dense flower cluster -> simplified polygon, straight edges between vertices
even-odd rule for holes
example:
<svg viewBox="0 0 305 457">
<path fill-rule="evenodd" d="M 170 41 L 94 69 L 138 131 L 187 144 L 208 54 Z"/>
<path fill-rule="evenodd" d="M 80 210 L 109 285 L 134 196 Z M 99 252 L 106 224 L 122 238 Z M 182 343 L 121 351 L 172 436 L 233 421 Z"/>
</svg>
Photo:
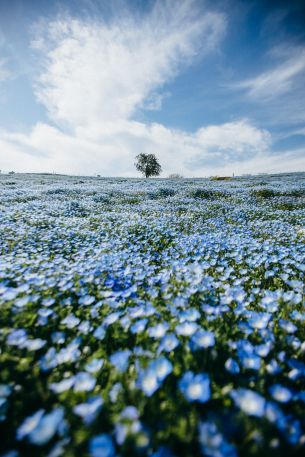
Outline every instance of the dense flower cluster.
<svg viewBox="0 0 305 457">
<path fill-rule="evenodd" d="M 298 455 L 305 448 L 305 316 L 304 299 L 305 245 L 305 177 L 297 175 L 239 178 L 223 182 L 204 180 L 138 180 L 87 178 L 49 175 L 28 175 L 0 176 L 0 455 L 8 457 L 35 456 L 52 457 L 81 455 L 94 457 L 131 456 L 172 457 Z"/>
</svg>

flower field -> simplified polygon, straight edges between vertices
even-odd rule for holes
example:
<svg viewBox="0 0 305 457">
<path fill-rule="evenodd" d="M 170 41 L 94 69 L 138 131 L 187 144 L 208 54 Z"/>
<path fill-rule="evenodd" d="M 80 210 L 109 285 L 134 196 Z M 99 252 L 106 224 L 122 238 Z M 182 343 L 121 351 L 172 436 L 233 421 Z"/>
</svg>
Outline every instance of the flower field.
<svg viewBox="0 0 305 457">
<path fill-rule="evenodd" d="M 103 457 L 122 456 L 178 457 L 295 456 L 305 453 L 305 303 L 304 293 L 305 253 L 305 174 L 246 177 L 223 181 L 193 179 L 153 180 L 91 178 L 53 175 L 17 175 L 0 175 L 0 455 L 5 457 L 38 456 L 48 457 L 69 456 Z"/>
</svg>

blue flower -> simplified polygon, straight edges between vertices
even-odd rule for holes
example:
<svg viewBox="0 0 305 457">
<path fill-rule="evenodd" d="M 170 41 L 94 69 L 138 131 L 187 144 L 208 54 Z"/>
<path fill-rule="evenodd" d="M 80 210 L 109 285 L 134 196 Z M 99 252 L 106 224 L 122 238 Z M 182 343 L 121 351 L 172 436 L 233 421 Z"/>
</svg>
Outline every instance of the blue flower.
<svg viewBox="0 0 305 457">
<path fill-rule="evenodd" d="M 215 337 L 213 332 L 201 330 L 199 330 L 191 337 L 190 344 L 192 349 L 194 350 L 202 348 L 206 348 L 211 347 L 215 345 Z"/>
<path fill-rule="evenodd" d="M 89 445 L 89 453 L 91 457 L 114 457 L 115 455 L 115 450 L 112 439 L 108 434 L 100 434 L 91 439 Z"/>
<path fill-rule="evenodd" d="M 250 317 L 248 321 L 249 325 L 253 328 L 258 329 L 265 329 L 267 326 L 271 318 L 271 314 L 269 313 L 257 312 L 251 311 L 250 313 Z"/>
<path fill-rule="evenodd" d="M 85 403 L 81 403 L 77 405 L 73 408 L 73 412 L 82 418 L 85 424 L 88 425 L 95 419 L 103 404 L 103 401 L 101 397 L 97 396 L 92 396 L 94 397 L 89 398 L 87 402 Z"/>
<path fill-rule="evenodd" d="M 64 420 L 64 413 L 63 408 L 56 408 L 50 414 L 45 414 L 45 411 L 42 409 L 38 411 L 34 414 L 25 420 L 22 425 L 18 428 L 17 433 L 17 439 L 21 440 L 27 437 L 30 442 L 37 445 L 43 445 L 50 441 L 51 438 L 59 431 L 62 424 Z"/>
<path fill-rule="evenodd" d="M 80 372 L 75 376 L 74 385 L 74 391 L 79 392 L 81 392 L 90 391 L 94 389 L 96 383 L 96 379 L 93 376 L 86 372 Z"/>
<path fill-rule="evenodd" d="M 153 338 L 162 338 L 165 334 L 169 327 L 170 326 L 166 323 L 160 323 L 155 326 L 148 329 L 148 335 Z"/>
<path fill-rule="evenodd" d="M 171 363 L 164 357 L 162 356 L 157 359 L 153 361 L 149 364 L 149 369 L 155 371 L 158 381 L 163 381 L 172 371 L 173 367 Z"/>
<path fill-rule="evenodd" d="M 85 370 L 89 372 L 90 373 L 94 373 L 100 371 L 104 364 L 104 360 L 102 359 L 93 359 L 85 365 Z"/>
<path fill-rule="evenodd" d="M 198 329 L 198 325 L 195 323 L 186 321 L 182 323 L 177 325 L 176 328 L 176 333 L 179 335 L 186 336 L 190 336 L 194 334 L 197 330 Z"/>
<path fill-rule="evenodd" d="M 73 315 L 74 314 L 69 314 L 66 318 L 62 320 L 62 324 L 66 325 L 68 327 L 66 328 L 72 329 L 77 326 L 80 323 L 80 319 Z"/>
<path fill-rule="evenodd" d="M 226 370 L 232 374 L 238 374 L 240 372 L 240 368 L 238 364 L 234 359 L 230 358 L 225 362 L 225 366 Z"/>
<path fill-rule="evenodd" d="M 231 396 L 235 403 L 242 411 L 248 415 L 252 416 L 261 417 L 264 415 L 266 402 L 264 398 L 256 392 L 249 389 L 239 388 L 239 389 L 231 391 Z"/>
<path fill-rule="evenodd" d="M 293 396 L 291 390 L 285 387 L 280 385 L 281 384 L 276 384 L 269 388 L 269 390 L 271 394 L 274 399 L 281 403 L 285 403 L 289 402 L 292 398 Z"/>
<path fill-rule="evenodd" d="M 139 387 L 147 396 L 151 396 L 160 386 L 164 379 L 171 373 L 173 368 L 172 365 L 165 357 L 162 356 L 157 359 L 151 362 L 146 369 L 140 372 L 137 383 Z"/>
<path fill-rule="evenodd" d="M 122 373 L 125 372 L 128 367 L 129 358 L 131 353 L 131 351 L 127 349 L 125 350 L 118 351 L 110 356 L 110 362 L 115 366 L 118 371 Z"/>
<path fill-rule="evenodd" d="M 191 402 L 196 401 L 203 403 L 207 402 L 211 398 L 210 379 L 207 373 L 203 373 L 197 374 L 197 375 L 190 371 L 187 371 L 180 380 L 178 384 L 181 391 L 187 400 Z"/>
<path fill-rule="evenodd" d="M 175 334 L 171 333 L 169 333 L 162 338 L 158 351 L 159 353 L 164 351 L 166 352 L 170 352 L 174 350 L 179 344 L 179 341 Z"/>
<path fill-rule="evenodd" d="M 199 441 L 201 445 L 203 455 L 210 457 L 237 457 L 237 452 L 233 445 L 227 442 L 227 441 L 219 431 L 215 423 L 211 421 L 200 423 L 199 428 Z"/>
<path fill-rule="evenodd" d="M 106 331 L 103 325 L 100 325 L 100 326 L 96 328 L 93 334 L 94 337 L 99 340 L 103 340 L 106 334 Z"/>
</svg>

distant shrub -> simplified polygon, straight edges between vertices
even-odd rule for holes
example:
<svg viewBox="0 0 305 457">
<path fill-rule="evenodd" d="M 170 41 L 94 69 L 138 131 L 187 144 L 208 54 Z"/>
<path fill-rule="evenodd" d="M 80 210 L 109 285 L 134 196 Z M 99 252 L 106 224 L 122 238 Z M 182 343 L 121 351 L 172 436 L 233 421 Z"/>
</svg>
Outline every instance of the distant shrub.
<svg viewBox="0 0 305 457">
<path fill-rule="evenodd" d="M 222 192 L 209 189 L 202 189 L 198 188 L 191 191 L 190 196 L 195 199 L 211 199 L 211 200 L 223 197 L 226 195 Z"/>
<path fill-rule="evenodd" d="M 210 180 L 213 181 L 225 181 L 232 180 L 232 177 L 226 176 L 214 176 L 210 177 Z"/>
<path fill-rule="evenodd" d="M 177 173 L 173 173 L 169 175 L 168 178 L 171 179 L 183 179 L 183 175 Z"/>
<path fill-rule="evenodd" d="M 65 216 L 70 217 L 86 217 L 88 214 L 86 208 L 77 201 L 72 201 L 68 203 L 66 207 Z"/>
<path fill-rule="evenodd" d="M 176 192 L 174 189 L 168 188 L 161 188 L 153 192 L 148 192 L 148 194 L 147 194 L 150 199 L 154 199 L 165 198 L 169 197 L 174 196 Z"/>
<path fill-rule="evenodd" d="M 266 199 L 272 198 L 278 196 L 278 193 L 272 189 L 268 188 L 260 188 L 262 189 L 257 189 L 252 191 L 251 194 L 252 195 L 255 197 L 259 198 Z"/>
<path fill-rule="evenodd" d="M 94 196 L 93 201 L 96 203 L 101 203 L 108 204 L 110 202 L 110 198 L 109 195 L 105 194 L 99 194 Z"/>
<path fill-rule="evenodd" d="M 283 196 L 296 197 L 305 197 L 305 188 L 302 188 L 298 189 L 293 189 L 281 192 L 282 197 Z"/>
</svg>

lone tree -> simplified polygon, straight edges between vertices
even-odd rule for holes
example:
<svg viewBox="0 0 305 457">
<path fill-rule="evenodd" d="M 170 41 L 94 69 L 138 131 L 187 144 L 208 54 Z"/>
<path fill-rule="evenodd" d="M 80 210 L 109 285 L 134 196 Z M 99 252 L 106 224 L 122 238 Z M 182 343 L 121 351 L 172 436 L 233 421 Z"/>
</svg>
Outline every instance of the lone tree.
<svg viewBox="0 0 305 457">
<path fill-rule="evenodd" d="M 148 178 L 152 176 L 157 176 L 161 174 L 162 169 L 155 155 L 154 154 L 150 154 L 140 153 L 140 154 L 136 156 L 136 160 L 137 160 L 135 164 L 137 170 L 142 173 L 145 177 L 146 178 Z"/>
</svg>

